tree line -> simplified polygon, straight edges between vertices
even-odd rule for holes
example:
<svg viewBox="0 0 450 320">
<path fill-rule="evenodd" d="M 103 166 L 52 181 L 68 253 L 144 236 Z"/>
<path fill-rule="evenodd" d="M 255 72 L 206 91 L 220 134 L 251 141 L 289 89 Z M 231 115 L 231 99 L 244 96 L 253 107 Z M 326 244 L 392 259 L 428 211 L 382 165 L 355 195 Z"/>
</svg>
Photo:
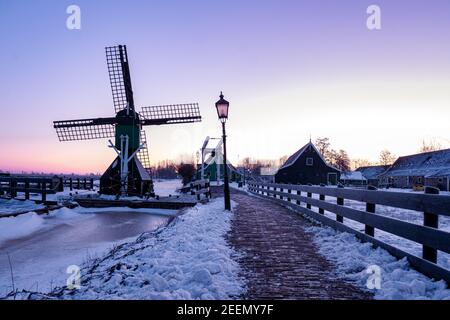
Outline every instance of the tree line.
<svg viewBox="0 0 450 320">
<path fill-rule="evenodd" d="M 344 172 L 354 170 L 360 167 L 379 165 L 391 165 L 396 161 L 397 157 L 394 153 L 387 149 L 383 149 L 380 153 L 379 158 L 377 162 L 361 158 L 350 158 L 347 152 L 342 149 L 335 149 L 331 147 L 331 143 L 329 137 L 318 137 L 314 144 L 323 157 L 326 162 L 331 165 Z M 254 159 L 247 157 L 240 161 L 239 166 L 244 168 L 255 174 L 260 174 L 263 168 L 278 168 L 284 164 L 287 160 L 289 156 L 284 156 L 276 160 L 266 160 Z M 435 139 L 427 140 L 423 139 L 422 144 L 418 150 L 419 153 L 441 150 L 444 147 Z"/>
</svg>

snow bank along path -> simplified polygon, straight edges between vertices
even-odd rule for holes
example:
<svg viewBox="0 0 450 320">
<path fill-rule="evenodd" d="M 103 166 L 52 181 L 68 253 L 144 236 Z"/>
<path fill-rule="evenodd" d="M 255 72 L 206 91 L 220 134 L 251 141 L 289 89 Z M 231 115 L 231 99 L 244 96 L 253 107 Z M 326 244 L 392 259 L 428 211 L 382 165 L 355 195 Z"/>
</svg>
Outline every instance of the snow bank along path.
<svg viewBox="0 0 450 320">
<path fill-rule="evenodd" d="M 450 291 L 447 287 L 445 281 L 434 281 L 420 273 L 410 268 L 406 258 L 398 260 L 386 251 L 379 248 L 375 249 L 370 243 L 361 243 L 355 236 L 348 233 L 338 232 L 328 227 L 311 227 L 306 230 L 313 233 L 316 245 L 319 247 L 319 252 L 332 262 L 337 266 L 337 274 L 342 278 L 356 282 L 362 287 L 367 287 L 368 278 L 374 274 L 368 272 L 368 266 L 380 266 L 380 287 L 373 289 L 376 299 L 393 299 L 397 300 L 406 299 L 418 299 L 422 300 L 429 299 L 450 299 Z"/>
<path fill-rule="evenodd" d="M 223 210 L 223 199 L 216 199 L 205 205 L 200 205 L 186 210 L 185 214 L 178 217 L 167 227 L 160 229 L 156 232 L 143 234 L 135 241 L 118 246 L 101 258 L 86 263 L 81 270 L 81 289 L 70 290 L 65 288 L 55 290 L 44 298 L 81 299 L 229 299 L 240 295 L 244 289 L 244 281 L 238 277 L 239 265 L 233 258 L 236 254 L 226 243 L 225 236 L 230 229 L 231 213 Z"/>
</svg>

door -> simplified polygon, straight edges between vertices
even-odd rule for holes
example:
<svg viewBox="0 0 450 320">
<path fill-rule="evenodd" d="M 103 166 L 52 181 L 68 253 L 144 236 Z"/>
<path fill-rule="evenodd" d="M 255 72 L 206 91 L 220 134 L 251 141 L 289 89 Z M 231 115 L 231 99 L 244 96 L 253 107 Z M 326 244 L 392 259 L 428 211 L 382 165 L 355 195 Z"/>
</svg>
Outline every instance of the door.
<svg viewBox="0 0 450 320">
<path fill-rule="evenodd" d="M 328 173 L 327 182 L 328 185 L 336 185 L 337 183 L 337 173 Z"/>
</svg>

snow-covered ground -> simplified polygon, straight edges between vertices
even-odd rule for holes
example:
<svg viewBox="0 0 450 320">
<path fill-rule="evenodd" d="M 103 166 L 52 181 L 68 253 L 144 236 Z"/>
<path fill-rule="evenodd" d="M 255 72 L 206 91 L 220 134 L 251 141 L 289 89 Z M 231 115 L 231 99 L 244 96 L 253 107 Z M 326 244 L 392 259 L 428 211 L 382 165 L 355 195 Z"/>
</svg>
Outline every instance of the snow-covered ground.
<svg viewBox="0 0 450 320">
<path fill-rule="evenodd" d="M 421 225 L 423 225 L 423 212 L 397 208 L 381 205 L 376 205 L 376 213 L 380 215 L 411 223 Z M 422 253 L 422 245 L 418 243 L 405 239 L 381 230 L 376 229 L 375 234 L 376 238 L 410 253 L 420 257 Z M 450 255 L 444 252 L 438 251 L 438 265 L 450 270 Z M 439 229 L 450 233 L 450 217 L 446 216 L 439 216 Z M 357 210 L 365 211 L 365 203 L 351 200 L 345 200 L 344 205 Z M 357 230 L 364 232 L 365 226 L 358 222 L 344 218 L 344 224 L 349 226 Z M 325 216 L 326 216 L 334 220 L 336 217 L 335 213 L 325 212 Z M 336 198 L 330 197 L 326 197 L 326 201 L 332 203 L 336 203 Z M 319 198 L 319 195 L 313 195 L 313 198 Z"/>
<path fill-rule="evenodd" d="M 187 209 L 183 215 L 178 216 L 170 226 L 161 229 L 154 233 L 146 233 L 133 242 L 130 242 L 116 248 L 101 258 L 89 261 L 84 265 L 81 271 L 81 288 L 72 292 L 68 289 L 55 291 L 57 297 L 65 299 L 229 299 L 237 296 L 244 291 L 244 281 L 238 277 L 239 265 L 234 259 L 237 255 L 228 245 L 225 239 L 225 235 L 231 228 L 232 213 L 223 210 L 223 199 L 216 199 L 205 205 L 200 204 L 195 207 Z"/>
<path fill-rule="evenodd" d="M 154 182 L 154 188 L 155 194 L 160 196 L 162 197 L 172 195 L 177 195 L 176 190 L 182 186 L 181 180 L 179 179 L 174 179 L 166 180 L 156 179 Z"/>
<path fill-rule="evenodd" d="M 0 216 L 18 212 L 22 212 L 36 210 L 44 208 L 45 206 L 41 204 L 37 204 L 33 201 L 28 200 L 28 201 L 15 200 L 15 199 L 10 200 L 4 199 L 0 199 Z"/>
<path fill-rule="evenodd" d="M 68 276 L 66 272 L 68 265 L 81 265 L 84 261 L 103 254 L 116 245 L 129 241 L 133 241 L 142 233 L 157 229 L 169 221 L 168 214 L 177 214 L 172 210 L 165 210 L 145 209 L 135 210 L 128 208 L 105 208 L 101 209 L 83 208 L 69 209 L 63 208 L 52 212 L 48 215 L 37 215 L 32 212 L 15 217 L 0 219 L 0 296 L 12 290 L 13 282 L 15 288 L 41 291 L 46 292 L 57 286 L 63 286 Z M 11 279 L 8 255 L 11 261 L 13 271 L 14 283 Z"/>
<path fill-rule="evenodd" d="M 338 232 L 328 227 L 311 227 L 306 230 L 313 233 L 313 237 L 320 253 L 337 266 L 337 275 L 347 280 L 355 282 L 362 288 L 367 289 L 367 282 L 374 284 L 376 283 L 372 277 L 376 267 L 380 267 L 379 272 L 380 280 L 378 289 L 374 287 L 375 298 L 391 300 L 412 299 L 422 300 L 429 299 L 450 299 L 450 291 L 444 281 L 434 281 L 416 271 L 411 269 L 406 259 L 398 260 L 386 251 L 380 248 L 374 249 L 370 243 L 361 243 L 355 236 L 348 233 Z M 367 272 L 372 270 L 372 273 Z"/>
<path fill-rule="evenodd" d="M 12 283 L 8 258 L 8 253 L 12 264 L 15 287 L 19 289 L 31 289 L 46 292 L 58 285 L 63 286 L 67 277 L 66 267 L 73 264 L 78 265 L 89 259 L 103 254 L 116 245 L 129 241 L 133 241 L 142 233 L 154 230 L 168 222 L 168 217 L 177 214 L 175 210 L 111 208 L 94 209 L 90 208 L 79 208 L 71 209 L 63 208 L 52 212 L 48 215 L 38 215 L 31 211 L 16 217 L 0 218 L 0 296 L 11 290 Z M 39 209 L 44 207 L 31 201 L 7 200 L 1 199 L 0 204 L 0 212 L 20 212 Z M 177 186 L 176 180 L 157 181 L 156 187 L 168 194 L 174 194 Z M 70 197 L 69 190 L 55 195 L 55 199 Z"/>
</svg>

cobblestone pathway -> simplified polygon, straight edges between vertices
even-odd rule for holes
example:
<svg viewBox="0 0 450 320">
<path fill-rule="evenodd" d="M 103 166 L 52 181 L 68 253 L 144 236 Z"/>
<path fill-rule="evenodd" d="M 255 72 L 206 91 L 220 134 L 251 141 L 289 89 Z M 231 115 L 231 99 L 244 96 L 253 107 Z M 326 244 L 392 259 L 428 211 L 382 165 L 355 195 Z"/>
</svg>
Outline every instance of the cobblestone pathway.
<svg viewBox="0 0 450 320">
<path fill-rule="evenodd" d="M 296 215 L 291 211 L 279 205 L 268 200 L 253 197 L 236 190 L 232 190 L 232 200 L 238 204 L 234 211 L 235 215 L 232 225 L 232 229 L 227 238 L 231 245 L 245 255 L 238 260 L 244 272 L 243 276 L 248 280 L 248 290 L 242 298 L 247 299 L 371 299 L 372 295 L 357 288 L 351 284 L 337 278 L 333 273 L 333 265 L 320 255 L 309 234 L 305 232 L 304 228 L 311 225 L 308 221 Z M 213 187 L 213 196 L 221 196 L 221 190 Z"/>
</svg>

